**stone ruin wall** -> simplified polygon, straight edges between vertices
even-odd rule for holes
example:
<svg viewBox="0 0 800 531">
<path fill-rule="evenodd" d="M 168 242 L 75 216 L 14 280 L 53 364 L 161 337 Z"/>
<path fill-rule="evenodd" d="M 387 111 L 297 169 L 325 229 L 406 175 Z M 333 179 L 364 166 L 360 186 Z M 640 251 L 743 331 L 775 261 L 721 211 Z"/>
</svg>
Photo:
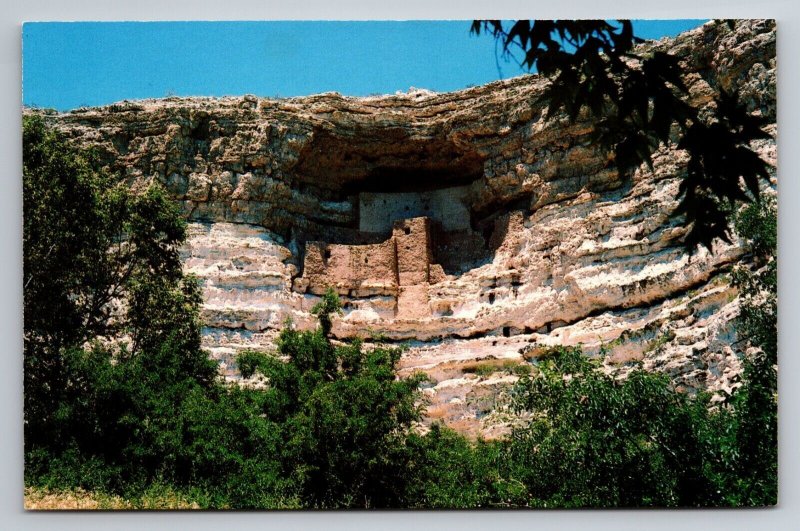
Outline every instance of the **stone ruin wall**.
<svg viewBox="0 0 800 531">
<path fill-rule="evenodd" d="M 391 238 L 379 244 L 357 245 L 327 244 L 323 242 L 308 242 L 306 246 L 303 275 L 294 280 L 293 289 L 299 293 L 323 294 L 331 287 L 341 296 L 351 299 L 359 299 L 380 296 L 386 297 L 382 308 L 390 310 L 385 316 L 394 319 L 425 318 L 431 315 L 427 293 L 430 284 L 435 284 L 445 279 L 445 274 L 441 266 L 432 262 L 430 220 L 426 217 L 394 221 Z"/>
<path fill-rule="evenodd" d="M 323 242 L 306 242 L 303 275 L 295 279 L 293 285 L 295 292 L 323 295 L 329 286 L 338 293 L 345 296 L 359 298 L 381 295 L 393 297 L 397 295 L 397 264 L 394 239 L 380 244 L 362 245 L 347 245 L 327 244 Z"/>
</svg>

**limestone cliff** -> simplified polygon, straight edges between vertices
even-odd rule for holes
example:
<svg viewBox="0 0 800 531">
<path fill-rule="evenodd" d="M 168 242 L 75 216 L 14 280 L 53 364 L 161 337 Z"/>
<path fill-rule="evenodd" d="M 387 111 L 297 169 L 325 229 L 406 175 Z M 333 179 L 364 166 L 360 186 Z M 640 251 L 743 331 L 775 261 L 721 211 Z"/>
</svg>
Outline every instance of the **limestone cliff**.
<svg viewBox="0 0 800 531">
<path fill-rule="evenodd" d="M 740 245 L 722 245 L 690 255 L 681 247 L 682 220 L 672 214 L 687 157 L 680 151 L 665 148 L 656 154 L 654 170 L 639 169 L 631 179 L 621 179 L 610 160 L 589 143 L 590 121 L 545 120 L 541 93 L 546 81 L 535 76 L 524 76 L 443 95 L 419 90 L 393 95 L 352 99 L 333 93 L 300 98 L 175 98 L 130 102 L 45 116 L 75 142 L 96 147 L 109 169 L 135 188 L 155 180 L 165 185 L 190 220 L 190 238 L 184 253 L 186 269 L 202 278 L 204 289 L 205 343 L 228 377 L 237 378 L 233 354 L 246 347 L 268 348 L 287 317 L 302 328 L 315 325 L 309 311 L 328 284 L 338 289 L 346 308 L 333 330 L 336 337 L 380 337 L 408 344 L 401 371 L 424 370 L 431 376 L 429 416 L 467 432 L 498 433 L 506 428 L 502 416 L 503 388 L 515 379 L 513 365 L 534 358 L 544 345 L 581 343 L 590 355 L 606 344 L 608 368 L 624 368 L 639 360 L 649 369 L 665 371 L 686 388 L 730 389 L 739 370 L 732 320 L 738 313 L 737 295 L 726 275 L 733 263 L 748 258 Z M 706 106 L 717 88 L 738 89 L 750 111 L 768 117 L 772 139 L 754 146 L 769 163 L 775 164 L 775 27 L 772 21 L 743 21 L 733 28 L 713 22 L 673 39 L 644 45 L 681 56 L 692 104 Z"/>
</svg>

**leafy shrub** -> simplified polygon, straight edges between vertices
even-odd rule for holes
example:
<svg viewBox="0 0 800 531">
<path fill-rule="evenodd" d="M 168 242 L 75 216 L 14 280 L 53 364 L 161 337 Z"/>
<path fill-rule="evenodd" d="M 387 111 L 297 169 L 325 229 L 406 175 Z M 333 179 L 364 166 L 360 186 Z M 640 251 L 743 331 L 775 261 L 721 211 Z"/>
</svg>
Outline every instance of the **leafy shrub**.
<svg viewBox="0 0 800 531">
<path fill-rule="evenodd" d="M 597 361 L 588 359 L 579 348 L 557 348 L 550 352 L 531 375 L 521 379 L 515 391 L 515 407 L 535 415 L 529 425 L 516 430 L 512 435 L 511 449 L 520 481 L 526 485 L 537 505 L 552 507 L 660 506 L 713 505 L 716 500 L 708 497 L 713 490 L 703 475 L 704 460 L 707 454 L 704 439 L 699 435 L 710 414 L 706 397 L 693 398 L 674 390 L 666 376 L 637 370 L 624 379 L 618 379 L 599 370 Z"/>
<path fill-rule="evenodd" d="M 238 363 L 248 374 L 258 370 L 268 378 L 268 388 L 263 392 L 263 416 L 281 424 L 284 470 L 292 472 L 299 482 L 300 496 L 304 506 L 319 507 L 376 507 L 396 505 L 404 494 L 404 470 L 412 456 L 407 450 L 406 440 L 412 423 L 420 419 L 420 408 L 416 403 L 420 375 L 401 380 L 395 376 L 401 350 L 378 347 L 366 350 L 359 340 L 335 347 L 329 340 L 331 317 L 340 307 L 338 297 L 330 290 L 314 310 L 319 315 L 320 327 L 314 331 L 299 332 L 287 325 L 278 338 L 278 353 L 289 358 L 286 362 L 274 357 L 247 352 L 239 356 Z"/>
</svg>

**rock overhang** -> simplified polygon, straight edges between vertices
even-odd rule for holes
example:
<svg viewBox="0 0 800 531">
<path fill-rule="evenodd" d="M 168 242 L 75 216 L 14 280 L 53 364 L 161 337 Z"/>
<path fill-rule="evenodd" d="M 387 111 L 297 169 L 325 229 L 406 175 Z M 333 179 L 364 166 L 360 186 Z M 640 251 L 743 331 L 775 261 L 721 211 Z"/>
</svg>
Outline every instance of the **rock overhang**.
<svg viewBox="0 0 800 531">
<path fill-rule="evenodd" d="M 609 363 L 640 361 L 690 386 L 726 388 L 737 371 L 735 354 L 726 344 L 737 309 L 736 290 L 723 278 L 744 253 L 738 245 L 717 245 L 713 252 L 688 255 L 681 245 L 682 225 L 672 214 L 685 160 L 675 149 L 663 149 L 655 154 L 653 173 L 643 167 L 628 180 L 621 180 L 608 157 L 590 145 L 591 121 L 545 120 L 541 78 L 524 77 L 454 93 L 347 99 L 331 94 L 277 101 L 250 97 L 218 100 L 188 99 L 142 102 L 45 117 L 77 143 L 97 147 L 109 169 L 134 186 L 163 182 L 192 224 L 185 266 L 204 282 L 205 343 L 235 378 L 234 353 L 241 348 L 268 348 L 288 316 L 301 328 L 315 326 L 310 310 L 318 295 L 294 289 L 293 282 L 303 278 L 307 244 L 351 247 L 348 260 L 366 257 L 376 276 L 383 277 L 379 258 L 357 251 L 359 246 L 382 246 L 394 236 L 394 223 L 405 217 L 429 217 L 428 282 L 408 281 L 406 312 L 399 312 L 400 284 L 367 278 L 355 292 L 344 293 L 345 314 L 333 329 L 338 337 L 381 335 L 395 341 L 416 341 L 400 362 L 405 372 L 420 366 L 452 382 L 460 381 L 464 360 L 526 359 L 542 345 L 583 343 L 588 352 L 624 337 L 626 344 L 613 347 Z M 745 21 L 734 27 L 707 25 L 683 36 L 653 45 L 681 55 L 692 101 L 704 106 L 715 89 L 738 87 L 749 109 L 767 117 L 772 137 L 754 147 L 768 160 L 775 162 L 775 73 L 774 24 Z M 366 202 L 394 198 L 400 210 L 381 217 L 379 206 L 362 226 Z M 466 404 L 475 382 L 448 386 L 442 381 L 440 397 L 455 395 Z M 429 208 L 436 195 L 458 188 L 452 207 Z M 442 405 L 457 423 L 470 417 L 470 408 Z M 397 275 L 398 261 L 387 256 L 385 276 Z M 430 265 L 443 265 L 443 275 L 430 279 Z"/>
</svg>

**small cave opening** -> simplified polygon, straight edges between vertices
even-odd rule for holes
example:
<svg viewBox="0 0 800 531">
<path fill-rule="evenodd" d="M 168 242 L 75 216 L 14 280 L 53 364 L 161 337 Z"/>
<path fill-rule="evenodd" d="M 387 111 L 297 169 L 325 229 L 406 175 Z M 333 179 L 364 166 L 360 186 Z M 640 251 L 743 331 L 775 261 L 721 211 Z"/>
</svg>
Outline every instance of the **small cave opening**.
<svg viewBox="0 0 800 531">
<path fill-rule="evenodd" d="M 209 118 L 201 118 L 198 122 L 190 131 L 189 136 L 192 140 L 199 141 L 207 141 L 210 136 L 210 122 Z"/>
</svg>

